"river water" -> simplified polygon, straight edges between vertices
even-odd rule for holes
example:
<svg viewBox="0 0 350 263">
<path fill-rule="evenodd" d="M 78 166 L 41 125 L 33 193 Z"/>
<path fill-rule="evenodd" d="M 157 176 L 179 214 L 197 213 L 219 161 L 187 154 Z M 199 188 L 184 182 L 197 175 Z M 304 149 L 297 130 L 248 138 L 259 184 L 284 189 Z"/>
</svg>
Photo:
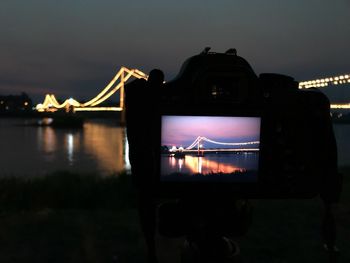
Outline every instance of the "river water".
<svg viewBox="0 0 350 263">
<path fill-rule="evenodd" d="M 49 127 L 38 127 L 27 125 L 34 122 L 34 120 L 24 119 L 0 119 L 0 176 L 6 175 L 27 176 L 43 175 L 62 170 L 83 173 L 97 173 L 103 175 L 108 175 L 120 172 L 130 167 L 128 160 L 128 146 L 126 140 L 125 128 L 118 126 L 117 121 L 112 119 L 94 120 L 85 122 L 83 129 L 60 129 Z"/>
<path fill-rule="evenodd" d="M 57 129 L 50 127 L 39 127 L 27 125 L 34 121 L 28 119 L 4 118 L 0 120 L 0 176 L 14 175 L 15 176 L 38 176 L 52 173 L 52 172 L 65 170 L 82 173 L 97 173 L 104 176 L 130 169 L 130 165 L 128 159 L 128 145 L 127 145 L 125 128 L 118 125 L 117 120 L 109 119 L 96 119 L 85 122 L 83 129 Z M 350 125 L 334 125 L 334 130 L 337 138 L 339 162 L 339 166 L 343 166 L 350 165 Z"/>
</svg>

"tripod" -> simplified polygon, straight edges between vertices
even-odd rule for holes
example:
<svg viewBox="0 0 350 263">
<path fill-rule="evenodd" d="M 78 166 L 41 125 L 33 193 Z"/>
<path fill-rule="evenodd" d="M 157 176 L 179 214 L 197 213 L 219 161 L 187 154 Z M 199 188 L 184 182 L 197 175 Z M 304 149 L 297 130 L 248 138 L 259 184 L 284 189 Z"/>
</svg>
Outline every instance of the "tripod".
<svg viewBox="0 0 350 263">
<path fill-rule="evenodd" d="M 252 216 L 250 204 L 245 200 L 217 200 L 207 199 L 203 200 L 189 199 L 180 199 L 180 200 L 165 202 L 160 205 L 159 210 L 159 217 L 158 228 L 161 235 L 172 238 L 185 236 L 185 240 L 182 247 L 181 258 L 181 263 L 233 263 L 237 261 L 240 251 L 238 244 L 232 238 L 244 235 L 248 230 Z"/>
</svg>

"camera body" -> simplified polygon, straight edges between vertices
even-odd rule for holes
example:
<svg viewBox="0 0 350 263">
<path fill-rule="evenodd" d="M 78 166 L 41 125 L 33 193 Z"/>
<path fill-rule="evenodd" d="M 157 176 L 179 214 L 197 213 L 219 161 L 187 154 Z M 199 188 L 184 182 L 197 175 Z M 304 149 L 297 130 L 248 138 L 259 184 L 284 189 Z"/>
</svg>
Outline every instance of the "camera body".
<svg viewBox="0 0 350 263">
<path fill-rule="evenodd" d="M 328 98 L 316 89 L 300 90 L 296 81 L 291 77 L 278 74 L 261 74 L 257 76 L 248 62 L 231 49 L 225 53 L 212 53 L 207 50 L 186 60 L 176 78 L 166 83 L 162 93 L 159 115 L 159 140 L 155 149 L 159 148 L 157 164 L 157 175 L 155 186 L 158 194 L 165 197 L 206 196 L 218 197 L 227 196 L 238 198 L 310 198 L 319 194 L 334 198 L 338 195 L 337 150 L 330 115 L 330 104 Z"/>
</svg>

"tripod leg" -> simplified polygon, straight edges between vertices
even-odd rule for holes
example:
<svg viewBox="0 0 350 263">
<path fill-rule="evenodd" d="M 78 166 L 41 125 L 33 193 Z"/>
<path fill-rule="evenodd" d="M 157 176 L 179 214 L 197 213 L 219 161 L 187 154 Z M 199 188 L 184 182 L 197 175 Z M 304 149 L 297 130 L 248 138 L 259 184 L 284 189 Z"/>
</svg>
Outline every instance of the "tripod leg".
<svg viewBox="0 0 350 263">
<path fill-rule="evenodd" d="M 337 261 L 339 250 L 336 246 L 336 225 L 333 213 L 332 212 L 332 208 L 331 203 L 327 202 L 324 201 L 325 211 L 323 222 L 322 231 L 325 243 L 324 246 L 325 250 L 329 253 L 329 262 L 332 263 L 336 263 Z"/>
</svg>

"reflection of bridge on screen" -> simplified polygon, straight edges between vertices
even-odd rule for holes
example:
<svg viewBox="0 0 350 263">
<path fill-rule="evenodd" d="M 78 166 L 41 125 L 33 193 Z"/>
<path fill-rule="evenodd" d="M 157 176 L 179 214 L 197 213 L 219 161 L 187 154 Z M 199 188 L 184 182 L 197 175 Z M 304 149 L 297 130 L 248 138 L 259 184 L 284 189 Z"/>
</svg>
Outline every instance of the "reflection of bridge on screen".
<svg viewBox="0 0 350 263">
<path fill-rule="evenodd" d="M 237 142 L 221 142 L 213 140 L 207 138 L 202 136 L 198 136 L 191 145 L 185 148 L 181 147 L 177 148 L 178 147 L 174 146 L 168 151 L 175 153 L 180 153 L 178 152 L 184 153 L 205 152 L 255 152 L 259 151 L 259 147 L 260 141 Z M 229 148 L 203 148 L 203 146 L 202 142 L 208 142 L 214 144 L 225 146 L 232 146 Z M 244 148 L 233 148 L 236 147 L 241 147 L 244 146 Z"/>
</svg>

